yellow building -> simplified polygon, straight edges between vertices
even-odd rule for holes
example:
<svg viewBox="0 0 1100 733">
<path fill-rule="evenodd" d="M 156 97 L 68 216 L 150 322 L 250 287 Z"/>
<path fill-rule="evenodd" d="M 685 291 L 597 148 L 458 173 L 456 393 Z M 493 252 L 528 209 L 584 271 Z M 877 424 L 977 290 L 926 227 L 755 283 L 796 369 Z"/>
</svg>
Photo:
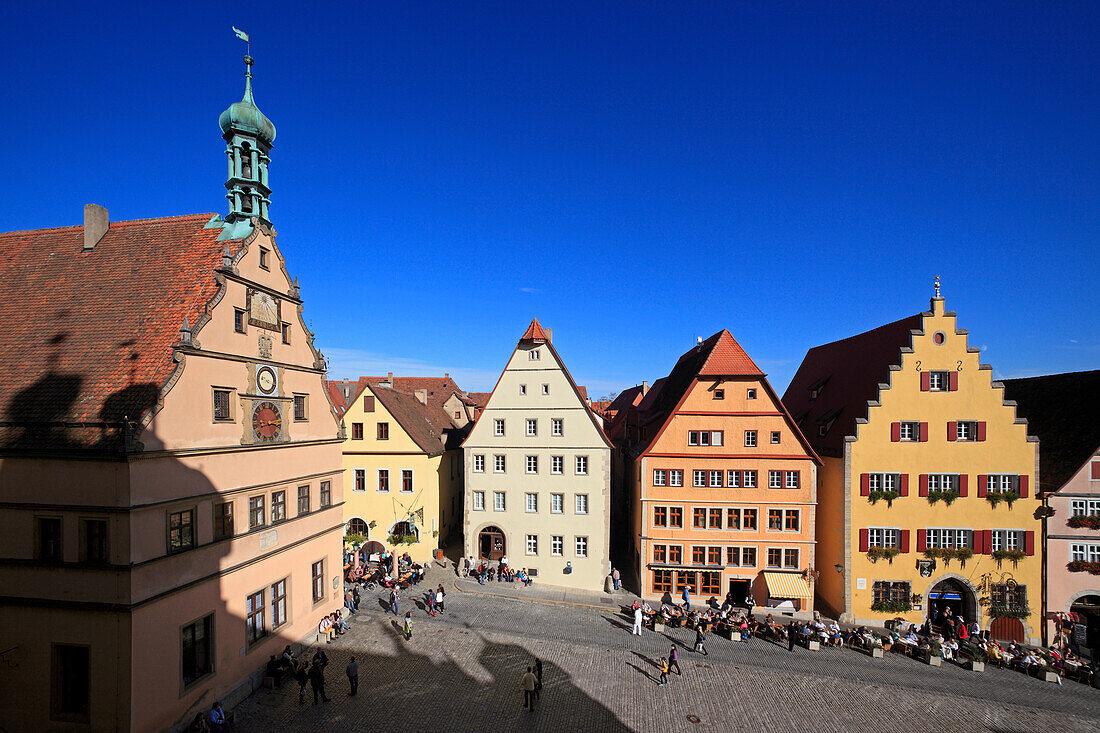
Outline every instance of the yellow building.
<svg viewBox="0 0 1100 733">
<path fill-rule="evenodd" d="M 945 311 L 937 283 L 930 310 L 853 337 L 810 349 L 783 399 L 824 462 L 819 478 L 817 533 L 820 574 L 816 597 L 822 611 L 856 623 L 879 623 L 897 616 L 918 623 L 949 608 L 970 623 L 976 619 L 994 638 L 1040 643 L 1042 610 L 1042 552 L 1035 494 L 1038 445 L 1012 403 L 1004 400 L 1002 384 L 992 381 L 992 367 L 980 363 L 980 349 L 968 346 L 967 332 L 956 328 L 956 313 Z"/>
<path fill-rule="evenodd" d="M 347 439 L 343 447 L 343 465 L 347 490 L 343 509 L 346 534 L 363 536 L 399 553 L 407 552 L 416 562 L 427 562 L 445 544 L 451 531 L 458 528 L 461 520 L 462 486 L 462 452 L 459 448 L 466 431 L 457 427 L 440 406 L 430 404 L 422 390 L 412 394 L 395 390 L 391 381 L 376 381 L 362 377 L 352 398 L 341 405 Z M 338 399 L 341 395 L 330 382 L 330 392 Z"/>
</svg>

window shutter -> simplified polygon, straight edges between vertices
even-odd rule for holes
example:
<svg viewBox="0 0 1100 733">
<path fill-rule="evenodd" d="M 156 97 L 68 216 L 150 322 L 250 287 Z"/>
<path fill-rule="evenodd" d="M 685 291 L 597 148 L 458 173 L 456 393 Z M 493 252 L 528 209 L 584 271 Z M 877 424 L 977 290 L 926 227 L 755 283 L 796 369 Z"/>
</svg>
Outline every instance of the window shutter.
<svg viewBox="0 0 1100 733">
<path fill-rule="evenodd" d="M 988 475 L 978 475 L 977 496 L 979 498 L 987 498 Z"/>
<path fill-rule="evenodd" d="M 992 545 L 992 530 L 983 530 L 981 533 L 983 537 L 983 553 L 991 555 L 993 550 Z"/>
<path fill-rule="evenodd" d="M 891 442 L 900 442 L 901 423 L 899 422 L 891 422 Z"/>
<path fill-rule="evenodd" d="M 364 411 L 368 413 L 373 413 L 375 410 L 375 396 L 364 396 Z"/>
<path fill-rule="evenodd" d="M 928 474 L 919 474 L 919 487 L 918 492 L 921 497 L 928 497 Z"/>
<path fill-rule="evenodd" d="M 909 476 L 906 472 L 900 475 L 899 482 L 899 497 L 907 497 L 909 494 Z"/>
<path fill-rule="evenodd" d="M 921 391 L 929 391 L 930 387 L 930 373 L 923 370 L 920 374 L 921 384 Z"/>
<path fill-rule="evenodd" d="M 860 552 L 867 552 L 869 548 L 869 544 L 868 529 L 863 528 L 859 530 L 859 534 Z"/>
<path fill-rule="evenodd" d="M 928 442 L 928 422 L 921 422 L 919 426 L 919 442 Z"/>
<path fill-rule="evenodd" d="M 950 443 L 956 441 L 957 435 L 957 421 L 949 421 L 947 424 L 947 439 Z"/>
<path fill-rule="evenodd" d="M 899 549 L 901 553 L 909 553 L 910 530 L 906 529 L 902 529 L 900 532 Z"/>
<path fill-rule="evenodd" d="M 1034 531 L 1025 531 L 1025 540 L 1024 544 L 1025 546 L 1024 551 L 1027 556 L 1034 556 Z"/>
<path fill-rule="evenodd" d="M 968 474 L 960 474 L 959 478 L 958 487 L 958 495 L 961 497 L 967 497 L 968 493 Z"/>
<path fill-rule="evenodd" d="M 948 391 L 958 391 L 958 371 L 950 371 L 948 374 Z"/>
<path fill-rule="evenodd" d="M 869 473 L 862 473 L 860 479 L 860 496 L 869 496 Z"/>
<path fill-rule="evenodd" d="M 922 553 L 927 550 L 926 529 L 917 529 L 917 542 L 916 551 Z"/>
<path fill-rule="evenodd" d="M 978 530 L 973 532 L 974 542 L 973 552 L 976 554 L 987 554 L 984 545 L 984 531 Z"/>
<path fill-rule="evenodd" d="M 1097 480 L 1100 479 L 1100 461 L 1092 461 L 1091 466 L 1091 479 Z"/>
<path fill-rule="evenodd" d="M 976 439 L 978 441 L 986 441 L 986 422 L 984 421 L 977 422 Z"/>
<path fill-rule="evenodd" d="M 1027 498 L 1029 495 L 1028 489 L 1029 479 L 1028 475 L 1024 474 L 1019 476 L 1019 494 L 1020 498 Z"/>
</svg>

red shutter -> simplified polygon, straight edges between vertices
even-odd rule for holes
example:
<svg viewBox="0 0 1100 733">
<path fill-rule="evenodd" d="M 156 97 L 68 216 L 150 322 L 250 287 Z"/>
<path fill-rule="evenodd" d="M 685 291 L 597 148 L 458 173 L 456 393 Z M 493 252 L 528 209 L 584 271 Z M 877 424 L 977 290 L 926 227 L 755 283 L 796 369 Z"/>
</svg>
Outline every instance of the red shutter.
<svg viewBox="0 0 1100 733">
<path fill-rule="evenodd" d="M 1034 531 L 1026 531 L 1025 534 L 1024 551 L 1027 556 L 1034 556 Z"/>
<path fill-rule="evenodd" d="M 917 542 L 916 551 L 922 553 L 927 550 L 926 529 L 917 529 Z"/>
<path fill-rule="evenodd" d="M 869 496 L 869 473 L 862 473 L 860 479 L 860 496 Z"/>
<path fill-rule="evenodd" d="M 986 554 L 986 551 L 984 547 L 984 531 L 978 530 L 973 532 L 974 543 L 973 552 L 976 554 Z"/>
<path fill-rule="evenodd" d="M 957 435 L 957 421 L 949 421 L 947 424 L 947 439 L 950 443 L 956 441 Z"/>
<path fill-rule="evenodd" d="M 958 495 L 961 497 L 967 497 L 968 493 L 968 474 L 962 474 L 959 476 L 958 489 Z"/>
<path fill-rule="evenodd" d="M 991 555 L 993 550 L 992 545 L 992 530 L 983 530 L 981 533 L 983 537 L 983 554 L 987 554 Z"/>
<path fill-rule="evenodd" d="M 899 490 L 898 492 L 900 497 L 907 497 L 909 493 L 909 476 L 906 472 L 900 475 L 899 484 Z"/>
<path fill-rule="evenodd" d="M 1100 479 L 1100 461 L 1095 461 L 1095 460 L 1091 462 L 1091 479 L 1095 480 Z"/>
<path fill-rule="evenodd" d="M 859 530 L 859 534 L 860 552 L 867 552 L 869 548 L 868 529 L 864 528 Z"/>
<path fill-rule="evenodd" d="M 910 530 L 906 529 L 902 529 L 900 532 L 899 549 L 901 553 L 909 553 Z"/>
<path fill-rule="evenodd" d="M 929 391 L 930 387 L 930 373 L 923 371 L 920 373 L 921 385 L 921 391 Z"/>
<path fill-rule="evenodd" d="M 919 488 L 918 492 L 921 497 L 928 497 L 928 474 L 919 474 Z"/>
<path fill-rule="evenodd" d="M 986 498 L 987 496 L 988 479 L 987 475 L 978 475 L 977 496 L 979 498 Z"/>
<path fill-rule="evenodd" d="M 1025 474 L 1026 475 L 1020 475 L 1019 480 L 1019 494 L 1020 498 L 1026 498 L 1029 496 L 1028 489 L 1029 480 L 1029 476 Z"/>
<path fill-rule="evenodd" d="M 919 428 L 919 442 L 928 442 L 928 422 L 921 422 Z"/>
<path fill-rule="evenodd" d="M 901 422 L 891 422 L 891 442 L 900 442 Z"/>
<path fill-rule="evenodd" d="M 986 441 L 986 422 L 984 421 L 977 422 L 976 439 L 978 441 Z"/>
<path fill-rule="evenodd" d="M 958 371 L 950 371 L 948 374 L 948 391 L 958 391 Z"/>
</svg>

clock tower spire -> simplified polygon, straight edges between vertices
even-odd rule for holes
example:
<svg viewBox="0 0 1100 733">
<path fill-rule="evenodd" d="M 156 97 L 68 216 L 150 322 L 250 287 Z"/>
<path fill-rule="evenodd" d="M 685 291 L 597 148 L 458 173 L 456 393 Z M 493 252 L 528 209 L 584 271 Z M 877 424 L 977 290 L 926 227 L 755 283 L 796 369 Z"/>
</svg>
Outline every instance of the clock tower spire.
<svg viewBox="0 0 1100 733">
<path fill-rule="evenodd" d="M 225 142 L 228 161 L 227 198 L 229 202 L 229 212 L 225 218 L 226 222 L 248 221 L 254 218 L 267 225 L 271 224 L 269 216 L 270 191 L 268 177 L 269 155 L 276 135 L 275 126 L 256 106 L 252 91 L 252 75 L 253 57 L 246 55 L 245 91 L 241 101 L 233 104 L 221 114 L 219 122 Z M 243 32 L 237 31 L 239 37 L 247 39 Z"/>
</svg>

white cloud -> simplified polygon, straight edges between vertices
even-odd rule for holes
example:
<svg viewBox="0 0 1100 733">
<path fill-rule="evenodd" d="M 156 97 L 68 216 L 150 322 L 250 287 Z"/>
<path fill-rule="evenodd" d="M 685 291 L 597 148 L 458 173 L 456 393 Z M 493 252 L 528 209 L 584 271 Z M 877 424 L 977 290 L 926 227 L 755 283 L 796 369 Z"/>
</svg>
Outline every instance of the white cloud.
<svg viewBox="0 0 1100 733">
<path fill-rule="evenodd" d="M 536 288 L 527 286 L 519 288 L 520 292 L 531 294 L 542 293 L 541 289 Z"/>
<path fill-rule="evenodd" d="M 447 372 L 461 388 L 467 391 L 491 391 L 499 376 L 499 372 L 486 369 L 470 368 L 444 364 L 436 365 L 413 358 L 392 356 L 358 349 L 338 348 L 320 348 L 329 363 L 327 379 L 356 379 L 360 376 L 384 376 L 391 371 L 397 376 L 441 376 Z"/>
</svg>

